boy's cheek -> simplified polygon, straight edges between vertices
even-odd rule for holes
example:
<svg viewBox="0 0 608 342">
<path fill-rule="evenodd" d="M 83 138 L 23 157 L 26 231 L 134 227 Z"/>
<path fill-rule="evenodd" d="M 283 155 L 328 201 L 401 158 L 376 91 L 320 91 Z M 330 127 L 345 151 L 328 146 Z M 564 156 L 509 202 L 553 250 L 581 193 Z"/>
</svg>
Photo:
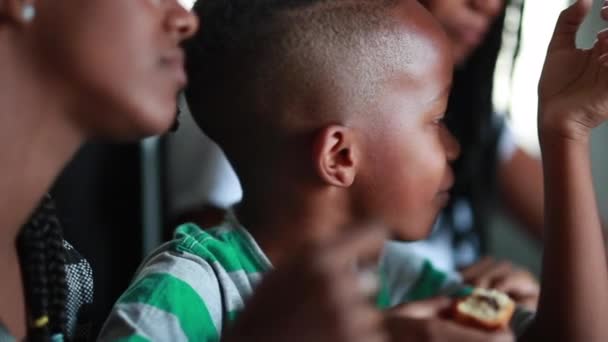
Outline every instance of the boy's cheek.
<svg viewBox="0 0 608 342">
<path fill-rule="evenodd" d="M 400 196 L 400 200 L 392 202 L 391 214 L 392 218 L 391 227 L 399 238 L 405 240 L 417 240 L 426 238 L 430 233 L 441 208 L 438 204 L 435 194 L 431 194 L 426 187 L 421 187 L 419 182 L 418 184 L 410 184 L 409 189 Z"/>
</svg>

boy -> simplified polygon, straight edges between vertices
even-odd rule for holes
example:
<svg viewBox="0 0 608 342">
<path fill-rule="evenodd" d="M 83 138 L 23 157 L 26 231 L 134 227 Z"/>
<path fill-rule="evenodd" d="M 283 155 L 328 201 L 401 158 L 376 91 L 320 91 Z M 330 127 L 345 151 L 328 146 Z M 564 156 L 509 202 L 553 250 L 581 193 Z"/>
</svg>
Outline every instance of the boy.
<svg viewBox="0 0 608 342">
<path fill-rule="evenodd" d="M 186 94 L 194 113 L 214 113 L 196 116 L 201 127 L 222 146 L 241 180 L 245 197 L 237 219 L 232 217 L 208 233 L 193 225 L 179 227 L 174 241 L 160 249 L 147 260 L 130 289 L 120 299 L 105 328 L 104 336 L 156 339 L 154 326 L 174 322 L 171 339 L 218 340 L 243 306 L 243 301 L 251 295 L 262 274 L 273 268 L 284 269 L 295 252 L 352 231 L 350 227 L 377 220 L 403 241 L 424 238 L 441 207 L 446 203 L 453 178 L 448 163 L 458 157 L 458 145 L 441 123 L 449 92 L 453 65 L 447 38 L 416 0 L 374 1 L 244 1 L 199 1 L 195 7 L 204 27 L 190 47 L 188 72 L 192 83 Z M 574 34 L 589 7 L 589 1 L 579 1 L 564 13 L 558 25 L 541 85 L 541 127 L 547 183 L 547 245 L 539 314 L 525 332 L 524 340 L 600 340 L 608 335 L 601 318 L 608 316 L 608 284 L 600 227 L 590 179 L 585 141 L 592 125 L 604 119 L 595 113 L 608 113 L 608 99 L 602 84 L 594 83 L 598 58 L 607 38 L 600 39 L 592 58 L 574 48 Z M 415 337 L 415 331 L 401 328 L 399 311 L 392 311 L 388 332 L 393 340 Z M 396 288 L 383 286 L 378 299 L 380 308 L 397 305 Z M 592 69 L 579 80 L 563 68 L 568 63 L 579 63 L 575 71 L 586 70 L 588 61 Z M 295 291 L 293 299 L 266 309 L 272 311 L 306 301 Z M 270 329 L 282 330 L 270 320 L 259 320 Z M 354 326 L 366 325 L 371 319 L 362 318 Z M 184 301 L 184 292 L 198 294 Z M 342 310 L 335 314 L 354 319 Z M 574 91 L 588 88 L 591 95 Z M 575 90 L 566 87 L 573 82 Z"/>
</svg>

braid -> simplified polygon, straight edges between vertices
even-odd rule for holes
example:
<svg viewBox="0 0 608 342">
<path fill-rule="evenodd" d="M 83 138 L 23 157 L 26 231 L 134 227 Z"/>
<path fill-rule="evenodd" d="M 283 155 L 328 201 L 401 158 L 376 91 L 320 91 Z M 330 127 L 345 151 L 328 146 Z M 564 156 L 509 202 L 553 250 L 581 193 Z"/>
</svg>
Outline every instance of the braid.
<svg viewBox="0 0 608 342">
<path fill-rule="evenodd" d="M 482 249 L 487 239 L 486 231 L 490 206 L 492 202 L 488 200 L 494 192 L 496 183 L 496 177 L 497 157 L 496 148 L 501 127 L 497 127 L 494 118 L 494 104 L 492 100 L 495 67 L 499 52 L 501 48 L 507 8 L 517 11 L 523 10 L 523 0 L 511 0 L 506 2 L 503 12 L 494 23 L 483 44 L 470 56 L 465 65 L 458 69 L 455 74 L 453 90 L 449 102 L 446 120 L 447 125 L 461 143 L 462 151 L 460 159 L 455 163 L 456 183 L 454 187 L 454 193 L 453 202 L 460 198 L 467 198 L 472 204 L 474 228 L 482 239 Z M 515 54 L 518 54 L 519 37 L 521 29 L 521 16 L 515 30 L 517 42 Z M 448 212 L 453 211 L 455 203 L 448 204 Z"/>
<path fill-rule="evenodd" d="M 67 287 L 65 266 L 66 260 L 61 227 L 57 218 L 52 216 L 49 222 L 49 229 L 47 237 L 48 277 L 48 284 L 50 293 L 49 304 L 49 313 L 51 318 L 51 331 L 55 334 L 63 334 L 65 337 L 67 320 L 66 313 Z"/>
<path fill-rule="evenodd" d="M 17 247 L 23 272 L 25 297 L 28 310 L 28 341 L 47 341 L 54 336 L 65 336 L 66 324 L 66 304 L 67 290 L 65 268 L 65 252 L 60 224 L 54 212 L 54 206 L 49 196 L 46 196 L 28 223 L 24 225 L 17 239 Z"/>
<path fill-rule="evenodd" d="M 39 229 L 36 229 L 38 219 L 35 217 L 24 226 L 18 238 L 17 244 L 23 273 L 24 291 L 26 303 L 28 311 L 28 338 L 32 341 L 45 341 L 49 333 L 48 325 L 44 320 L 48 321 L 48 283 L 46 275 L 46 267 L 43 234 Z"/>
</svg>

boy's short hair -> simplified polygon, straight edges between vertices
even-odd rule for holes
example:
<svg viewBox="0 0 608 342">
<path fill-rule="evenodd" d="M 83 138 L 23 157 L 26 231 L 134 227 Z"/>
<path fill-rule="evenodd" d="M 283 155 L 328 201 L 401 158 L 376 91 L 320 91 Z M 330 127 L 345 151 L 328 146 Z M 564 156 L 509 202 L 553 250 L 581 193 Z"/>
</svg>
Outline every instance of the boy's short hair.
<svg viewBox="0 0 608 342">
<path fill-rule="evenodd" d="M 239 166 L 235 156 L 245 143 L 270 148 L 279 142 L 283 134 L 303 132 L 341 119 L 340 115 L 352 115 L 373 100 L 379 82 L 398 70 L 403 70 L 411 58 L 406 48 L 413 37 L 397 29 L 396 21 L 390 12 L 400 0 L 198 0 L 193 9 L 201 18 L 201 28 L 198 34 L 187 43 L 187 68 L 190 84 L 186 91 L 186 97 L 196 121 L 211 138 L 220 144 L 239 173 Z M 331 97 L 331 101 L 341 101 L 342 106 L 334 105 L 329 115 L 314 106 L 315 101 L 323 97 Z M 348 113 L 343 113 L 336 108 L 348 108 Z M 306 106 L 304 115 L 296 109 Z"/>
</svg>

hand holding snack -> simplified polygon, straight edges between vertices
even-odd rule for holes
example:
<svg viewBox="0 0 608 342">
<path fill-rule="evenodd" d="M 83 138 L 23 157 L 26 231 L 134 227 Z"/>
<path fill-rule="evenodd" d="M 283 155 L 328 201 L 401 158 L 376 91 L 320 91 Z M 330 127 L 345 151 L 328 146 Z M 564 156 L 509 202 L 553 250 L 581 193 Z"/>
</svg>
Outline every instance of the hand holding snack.
<svg viewBox="0 0 608 342">
<path fill-rule="evenodd" d="M 453 316 L 456 321 L 465 325 L 491 331 L 496 330 L 501 330 L 507 328 L 515 310 L 515 302 L 510 299 L 508 295 L 499 291 L 476 288 L 470 296 L 457 300 L 453 308 Z"/>
<path fill-rule="evenodd" d="M 498 261 L 490 257 L 487 257 L 461 270 L 461 275 L 465 283 L 475 287 L 499 290 L 509 295 L 517 304 L 531 311 L 535 311 L 537 307 L 540 289 L 539 283 L 531 273 L 525 270 L 515 266 L 508 262 Z"/>
<path fill-rule="evenodd" d="M 438 297 L 430 299 L 412 302 L 401 305 L 388 311 L 386 319 L 388 332 L 391 341 L 413 341 L 422 342 L 443 341 L 448 342 L 453 341 L 488 342 L 486 341 L 510 342 L 515 340 L 513 334 L 506 329 L 493 331 L 465 325 L 453 320 L 455 299 L 445 297 Z"/>
</svg>

